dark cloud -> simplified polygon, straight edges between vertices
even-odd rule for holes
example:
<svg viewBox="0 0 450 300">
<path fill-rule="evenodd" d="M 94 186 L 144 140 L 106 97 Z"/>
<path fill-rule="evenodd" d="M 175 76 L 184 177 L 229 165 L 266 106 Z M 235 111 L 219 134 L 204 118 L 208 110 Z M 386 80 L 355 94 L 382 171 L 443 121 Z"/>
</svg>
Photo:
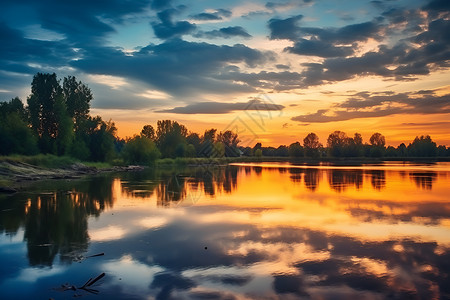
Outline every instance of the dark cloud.
<svg viewBox="0 0 450 300">
<path fill-rule="evenodd" d="M 329 28 L 303 27 L 299 25 L 299 21 L 304 17 L 300 15 L 284 19 L 271 19 L 268 24 L 270 31 L 270 39 L 287 39 L 294 42 L 294 46 L 285 48 L 286 51 L 300 55 L 326 57 L 345 57 L 353 54 L 357 47 L 356 42 L 367 41 L 370 37 L 381 41 L 381 36 L 380 32 L 383 27 L 379 24 L 379 20 L 350 25 L 339 28 Z"/>
<path fill-rule="evenodd" d="M 335 46 L 327 42 L 324 42 L 320 40 L 312 40 L 300 39 L 296 41 L 293 47 L 288 47 L 284 50 L 290 51 L 289 52 L 301 55 L 315 56 L 326 57 L 335 57 L 348 56 L 354 53 L 353 47 L 347 46 Z"/>
<path fill-rule="evenodd" d="M 281 72 L 272 72 L 262 71 L 258 73 L 247 73 L 233 72 L 234 71 L 218 75 L 218 79 L 222 79 L 231 80 L 238 82 L 240 82 L 252 87 L 257 88 L 269 89 L 279 91 L 295 89 L 300 87 L 301 81 L 303 79 L 302 75 L 296 72 L 283 71 Z"/>
<path fill-rule="evenodd" d="M 22 1 L 21 4 L 26 5 L 26 11 L 34 11 L 27 22 L 31 24 L 39 24 L 45 29 L 60 33 L 69 41 L 74 45 L 79 46 L 96 43 L 104 43 L 107 36 L 115 31 L 113 27 L 106 23 L 121 23 L 127 16 L 144 12 L 150 5 L 150 1 L 141 0 L 127 1 L 113 0 L 109 1 L 105 0 L 95 1 L 83 0 L 77 1 L 76 5 L 73 3 L 65 1 L 54 1 L 50 0 L 36 1 Z M 24 10 L 17 6 L 17 1 L 2 1 L 2 12 L 0 12 L 0 18 L 10 19 L 11 15 L 4 15 L 4 13 L 16 13 L 19 19 Z"/>
<path fill-rule="evenodd" d="M 305 290 L 306 288 L 304 282 L 303 277 L 299 275 L 274 275 L 274 289 L 277 294 L 281 294 L 292 293 L 301 296 L 306 297 L 310 296 Z"/>
<path fill-rule="evenodd" d="M 164 10 L 157 13 L 158 19 L 159 17 L 160 22 L 152 22 L 151 25 L 153 29 L 156 36 L 161 39 L 167 39 L 176 37 L 180 37 L 187 34 L 192 33 L 196 28 L 196 26 L 187 21 L 173 21 L 174 16 L 180 13 L 180 9 L 169 8 Z"/>
<path fill-rule="evenodd" d="M 284 70 L 289 70 L 290 68 L 290 66 L 283 64 L 278 64 L 275 66 L 277 69 Z"/>
<path fill-rule="evenodd" d="M 232 13 L 230 10 L 222 9 L 218 9 L 214 12 L 205 12 L 190 16 L 193 20 L 202 21 L 209 21 L 222 20 L 223 18 L 227 18 L 231 17 Z"/>
<path fill-rule="evenodd" d="M 52 69 L 53 68 L 67 65 L 67 61 L 75 57 L 76 53 L 65 41 L 45 41 L 27 38 L 24 35 L 21 31 L 11 28 L 4 23 L 0 23 L 0 36 L 3 41 L 0 44 L 0 66 L 2 70 L 19 73 L 34 73 L 40 70 L 29 65 L 34 64 L 39 64 L 43 70 L 51 64 Z"/>
<path fill-rule="evenodd" d="M 160 10 L 168 7 L 171 6 L 171 0 L 152 0 L 151 3 L 151 8 L 156 10 Z"/>
<path fill-rule="evenodd" d="M 295 40 L 298 36 L 299 32 L 298 31 L 299 28 L 297 24 L 303 17 L 303 15 L 299 15 L 285 19 L 269 19 L 268 26 L 270 30 L 270 39 L 284 39 Z"/>
<path fill-rule="evenodd" d="M 176 107 L 172 109 L 162 110 L 156 112 L 165 113 L 192 114 L 222 114 L 229 113 L 233 111 L 257 110 L 260 111 L 278 111 L 283 109 L 285 107 L 282 105 L 278 105 L 271 103 L 267 103 L 260 100 L 251 100 L 247 102 L 228 103 L 220 102 L 199 102 L 195 103 L 182 107 Z"/>
<path fill-rule="evenodd" d="M 228 27 L 222 28 L 218 30 L 214 30 L 205 32 L 199 32 L 193 35 L 196 37 L 201 38 L 201 37 L 210 39 L 219 38 L 228 38 L 239 37 L 250 38 L 252 37 L 243 27 L 239 26 L 231 26 L 233 27 Z"/>
<path fill-rule="evenodd" d="M 342 103 L 334 105 L 333 109 L 324 109 L 318 110 L 314 113 L 297 116 L 292 118 L 293 121 L 313 123 L 320 123 L 349 120 L 357 118 L 379 117 L 397 114 L 438 114 L 450 112 L 450 94 L 441 96 L 426 94 L 419 96 L 415 93 L 405 93 L 395 94 L 387 93 L 387 95 L 373 95 L 366 92 L 362 92 L 354 95 Z"/>
<path fill-rule="evenodd" d="M 222 80 L 219 75 L 229 73 L 227 66 L 231 63 L 243 63 L 250 67 L 254 67 L 263 63 L 271 58 L 271 54 L 253 49 L 240 44 L 229 46 L 224 45 L 220 46 L 206 43 L 189 42 L 178 39 L 172 39 L 157 45 L 150 45 L 131 56 L 126 55 L 118 49 L 103 47 L 86 49 L 82 54 L 83 58 L 76 61 L 72 61 L 71 65 L 87 73 L 100 74 L 107 74 L 135 79 L 173 95 L 179 95 L 186 96 L 194 92 L 202 92 L 225 93 L 241 91 L 251 92 L 256 90 L 248 85 L 236 84 L 231 80 Z"/>
</svg>

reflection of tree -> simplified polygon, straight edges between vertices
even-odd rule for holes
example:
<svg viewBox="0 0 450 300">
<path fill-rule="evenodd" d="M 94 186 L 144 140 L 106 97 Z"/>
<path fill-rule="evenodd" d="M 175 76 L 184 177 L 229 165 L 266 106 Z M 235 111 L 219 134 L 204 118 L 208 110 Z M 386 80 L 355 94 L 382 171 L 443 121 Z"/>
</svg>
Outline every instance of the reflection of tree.
<svg viewBox="0 0 450 300">
<path fill-rule="evenodd" d="M 122 192 L 129 197 L 137 197 L 143 199 L 147 199 L 152 196 L 156 188 L 160 184 L 159 180 L 160 174 L 157 174 L 155 169 L 152 168 L 142 172 L 128 172 L 121 175 L 121 182 Z"/>
<path fill-rule="evenodd" d="M 302 179 L 303 169 L 297 168 L 290 168 L 289 171 L 290 175 L 290 179 L 295 183 L 300 183 Z"/>
<path fill-rule="evenodd" d="M 66 254 L 73 252 L 82 252 L 86 250 L 88 241 L 86 208 L 85 203 L 78 203 L 74 201 L 70 195 L 56 193 L 52 195 L 35 196 L 28 208 L 25 224 L 25 235 L 24 237 L 27 242 L 29 265 L 51 265 L 56 254 L 61 253 L 61 259 Z"/>
<path fill-rule="evenodd" d="M 336 191 L 341 192 L 345 190 L 349 186 L 354 186 L 358 189 L 362 187 L 363 181 L 363 171 L 354 169 L 355 170 L 346 170 L 332 169 L 328 171 L 328 179 L 330 187 Z"/>
<path fill-rule="evenodd" d="M 315 191 L 319 183 L 319 176 L 320 174 L 318 169 L 305 169 L 304 181 L 305 185 L 306 188 L 312 191 Z"/>
<path fill-rule="evenodd" d="M 260 176 L 262 173 L 262 167 L 256 166 L 254 168 L 253 166 L 253 171 L 254 171 L 256 175 Z"/>
<path fill-rule="evenodd" d="M 414 181 L 417 187 L 422 189 L 431 190 L 432 188 L 433 183 L 437 178 L 437 173 L 433 172 L 413 172 L 409 173 L 410 178 Z"/>
<path fill-rule="evenodd" d="M 8 213 L 6 218 L 0 217 L 0 228 L 8 232 L 17 232 L 20 226 L 24 226 L 24 238 L 27 244 L 29 264 L 35 266 L 44 265 L 51 266 L 56 255 L 59 253 L 62 261 L 70 262 L 73 258 L 86 250 L 88 245 L 87 218 L 92 215 L 98 216 L 105 208 L 113 206 L 112 187 L 112 178 L 108 176 L 100 176 L 78 181 L 56 181 L 39 183 L 39 191 L 46 190 L 47 192 L 39 195 L 36 191 L 29 197 L 27 203 L 23 202 L 24 194 L 17 194 L 12 197 L 10 205 L 14 203 L 13 209 Z M 31 191 L 37 187 L 31 187 Z"/>
<path fill-rule="evenodd" d="M 386 182 L 386 178 L 385 171 L 383 170 L 371 170 L 366 173 L 369 174 L 369 175 L 371 179 L 371 183 L 374 189 L 380 190 L 385 187 Z"/>
<path fill-rule="evenodd" d="M 173 173 L 163 179 L 161 183 L 157 186 L 156 190 L 157 200 L 158 205 L 163 206 L 167 206 L 173 202 L 177 202 L 186 198 L 186 177 L 179 175 L 181 174 Z"/>
<path fill-rule="evenodd" d="M 217 193 L 230 193 L 237 188 L 237 180 L 239 167 L 233 166 L 229 166 L 221 167 L 213 165 L 211 166 L 200 166 L 192 168 L 172 169 L 174 170 L 163 172 L 158 174 L 159 178 L 159 183 L 156 190 L 158 205 L 167 206 L 174 202 L 182 201 L 188 197 L 188 193 L 193 192 L 197 193 L 201 188 L 206 195 L 214 196 Z"/>
</svg>

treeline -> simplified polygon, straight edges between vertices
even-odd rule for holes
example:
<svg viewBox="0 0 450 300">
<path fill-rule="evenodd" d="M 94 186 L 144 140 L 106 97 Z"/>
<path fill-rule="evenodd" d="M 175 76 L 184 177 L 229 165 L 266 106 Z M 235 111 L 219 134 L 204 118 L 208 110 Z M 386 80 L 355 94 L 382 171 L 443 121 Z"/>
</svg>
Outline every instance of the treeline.
<svg viewBox="0 0 450 300">
<path fill-rule="evenodd" d="M 196 157 L 237 157 L 241 156 L 256 157 L 284 157 L 299 158 L 304 157 L 320 159 L 326 157 L 396 157 L 400 158 L 421 157 L 450 157 L 450 148 L 436 145 L 429 136 L 418 137 L 407 146 L 403 143 L 396 148 L 390 146 L 386 147 L 385 137 L 379 133 L 374 133 L 370 138 L 368 143 L 364 143 L 360 134 L 356 132 L 353 137 L 348 137 L 343 131 L 335 131 L 328 136 L 326 146 L 322 145 L 316 133 L 309 133 L 303 140 L 303 145 L 299 142 L 277 147 L 263 147 L 259 142 L 253 147 L 239 146 L 240 141 L 238 135 L 230 131 L 219 132 L 213 128 L 206 130 L 202 135 L 190 131 L 183 125 L 171 120 L 159 120 L 155 128 L 151 125 L 144 125 L 139 135 L 129 138 L 121 139 L 116 136 L 117 129 L 112 121 L 105 121 L 99 116 L 90 116 L 90 102 L 94 98 L 89 87 L 72 76 L 65 77 L 61 82 L 54 73 L 50 74 L 37 73 L 33 78 L 31 85 L 31 93 L 27 98 L 27 106 L 17 97 L 8 102 L 0 102 L 0 155 L 22 154 L 29 155 L 41 153 L 61 156 L 65 155 L 86 161 L 93 161 L 135 164 L 150 164 L 159 158 Z"/>
<path fill-rule="evenodd" d="M 364 143 L 361 134 L 355 133 L 353 137 L 348 137 L 346 133 L 341 131 L 335 131 L 328 136 L 326 146 L 324 146 L 320 143 L 319 138 L 315 133 L 309 133 L 303 140 L 303 145 L 299 142 L 292 143 L 288 147 L 284 146 L 275 147 L 262 147 L 260 143 L 251 148 L 246 148 L 245 153 L 257 156 L 275 156 L 299 158 L 305 157 L 310 158 L 323 158 L 327 157 L 336 158 L 356 158 L 360 157 L 377 158 L 405 158 L 403 159 L 413 158 L 450 157 L 450 148 L 443 145 L 438 146 L 429 135 L 417 137 L 407 146 L 403 143 L 396 147 L 386 145 L 385 137 L 378 132 L 373 134 L 370 138 L 368 143 Z"/>
</svg>

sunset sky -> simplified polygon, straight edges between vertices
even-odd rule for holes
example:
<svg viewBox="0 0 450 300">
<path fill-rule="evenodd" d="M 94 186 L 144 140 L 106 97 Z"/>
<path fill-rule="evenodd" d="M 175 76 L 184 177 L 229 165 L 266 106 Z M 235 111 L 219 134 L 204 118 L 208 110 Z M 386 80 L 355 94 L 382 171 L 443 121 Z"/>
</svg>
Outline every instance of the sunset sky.
<svg viewBox="0 0 450 300">
<path fill-rule="evenodd" d="M 273 146 L 300 141 L 310 132 L 316 132 L 324 144 L 329 133 L 339 129 L 351 136 L 356 132 L 361 133 L 366 143 L 373 132 L 380 132 L 386 136 L 387 143 L 395 146 L 402 142 L 409 143 L 415 136 L 428 134 L 439 144 L 450 146 L 450 0 L 419 1 L 403 0 L 359 1 L 355 0 L 339 1 L 306 0 L 300 1 L 234 1 L 138 0 L 20 1 L 2 0 L 0 12 L 0 101 L 8 101 L 17 95 L 26 103 L 33 75 L 38 72 L 55 72 L 59 78 L 72 74 L 92 88 L 94 96 L 90 113 L 114 121 L 119 129 L 118 134 L 123 137 L 139 133 L 145 124 L 156 126 L 156 120 L 170 119 L 186 125 L 190 130 L 201 133 L 206 129 L 231 130 L 238 132 L 244 146 L 252 146 L 257 142 Z"/>
</svg>

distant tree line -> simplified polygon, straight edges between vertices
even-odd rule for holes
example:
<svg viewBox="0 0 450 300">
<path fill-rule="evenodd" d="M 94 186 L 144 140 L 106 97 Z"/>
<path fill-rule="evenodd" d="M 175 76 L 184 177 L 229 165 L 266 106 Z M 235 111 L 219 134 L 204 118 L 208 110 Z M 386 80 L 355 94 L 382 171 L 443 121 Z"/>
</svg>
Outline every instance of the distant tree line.
<svg viewBox="0 0 450 300">
<path fill-rule="evenodd" d="M 306 157 L 309 158 L 321 158 L 325 157 L 340 158 L 356 158 L 361 157 L 384 158 L 421 158 L 444 157 L 450 157 L 450 148 L 443 145 L 438 146 L 429 135 L 417 137 L 407 146 L 403 143 L 396 147 L 390 146 L 386 147 L 385 137 L 380 133 L 376 132 L 370 138 L 368 143 L 364 143 L 361 134 L 355 133 L 353 137 L 348 137 L 346 133 L 341 131 L 335 131 L 328 136 L 326 146 L 321 145 L 318 136 L 314 133 L 309 133 L 303 140 L 303 145 L 298 142 L 293 143 L 288 146 L 270 147 L 262 147 L 260 143 L 256 144 L 253 148 L 245 148 L 244 151 L 247 155 L 264 156 L 276 156 L 298 158 Z"/>
<path fill-rule="evenodd" d="M 213 128 L 206 130 L 202 135 L 190 131 L 183 125 L 171 120 L 158 120 L 155 128 L 147 123 L 139 134 L 131 138 L 121 139 L 116 136 L 117 129 L 112 121 L 105 121 L 99 116 L 90 116 L 90 105 L 93 95 L 89 87 L 72 76 L 65 77 L 62 81 L 58 79 L 55 73 L 51 74 L 37 73 L 33 78 L 31 85 L 31 93 L 27 98 L 27 106 L 17 97 L 8 102 L 0 102 L 0 155 L 22 154 L 31 155 L 39 153 L 70 156 L 85 161 L 123 161 L 130 164 L 150 164 L 159 158 L 196 157 L 240 157 L 238 156 L 300 158 L 304 157 L 319 159 L 325 157 L 393 157 L 403 158 L 420 157 L 450 157 L 450 149 L 445 146 L 437 146 L 428 135 L 417 137 L 407 146 L 403 143 L 396 148 L 386 145 L 385 137 L 379 133 L 373 133 L 368 142 L 364 144 L 360 133 L 355 133 L 353 137 L 348 137 L 343 131 L 335 131 L 328 136 L 326 146 L 322 145 L 316 133 L 309 133 L 303 140 L 303 145 L 299 142 L 277 147 L 264 147 L 259 142 L 253 147 L 239 146 L 240 140 L 237 134 L 231 131 L 218 132 Z"/>
</svg>

